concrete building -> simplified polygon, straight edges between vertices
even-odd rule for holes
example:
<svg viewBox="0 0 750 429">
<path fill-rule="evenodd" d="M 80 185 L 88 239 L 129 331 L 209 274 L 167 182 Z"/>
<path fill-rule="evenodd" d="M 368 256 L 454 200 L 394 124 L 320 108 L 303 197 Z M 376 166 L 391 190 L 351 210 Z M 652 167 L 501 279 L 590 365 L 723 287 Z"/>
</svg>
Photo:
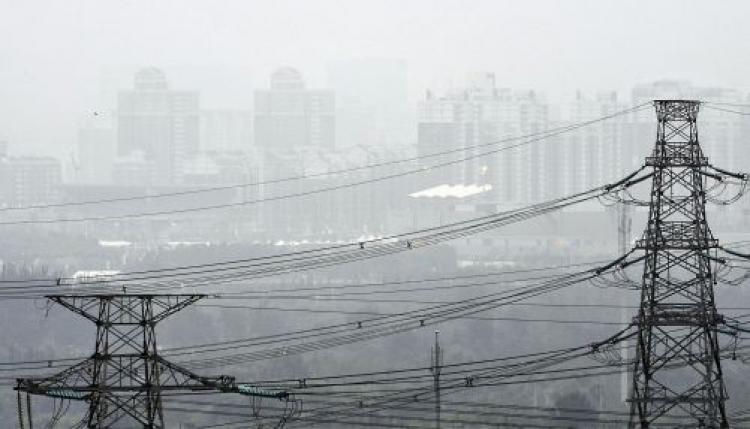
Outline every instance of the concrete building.
<svg viewBox="0 0 750 429">
<path fill-rule="evenodd" d="M 114 162 L 112 176 L 112 182 L 116 185 L 122 186 L 145 187 L 163 186 L 164 182 L 161 179 L 160 173 L 155 161 L 149 158 L 143 150 L 136 150 L 131 152 L 126 156 L 118 157 Z"/>
<path fill-rule="evenodd" d="M 635 165 L 631 165 L 630 159 L 634 154 L 631 143 L 624 140 L 627 117 L 617 116 L 600 122 L 590 124 L 561 134 L 552 138 L 553 143 L 547 156 L 557 161 L 549 163 L 549 194 L 557 196 L 568 195 L 618 180 L 641 164 L 644 153 L 637 153 L 640 158 Z M 616 92 L 603 92 L 593 95 L 585 94 L 579 91 L 562 105 L 560 120 L 554 123 L 553 128 L 569 126 L 584 123 L 591 120 L 611 115 L 627 108 L 619 99 Z"/>
<path fill-rule="evenodd" d="M 113 162 L 116 156 L 116 134 L 112 118 L 100 118 L 99 116 L 95 119 L 91 118 L 78 130 L 77 157 L 73 166 L 73 181 L 77 183 L 92 184 L 104 184 L 111 183 Z"/>
<path fill-rule="evenodd" d="M 308 90 L 299 72 L 292 68 L 281 68 L 272 74 L 270 89 L 254 91 L 254 141 L 256 145 L 265 149 L 282 150 L 306 147 L 332 150 L 335 146 L 335 109 L 334 92 L 330 90 Z"/>
<path fill-rule="evenodd" d="M 246 152 L 238 151 L 209 151 L 201 153 L 186 163 L 182 173 L 185 184 L 202 185 L 236 185 L 250 182 L 257 179 L 257 166 L 251 161 L 251 157 Z M 241 193 L 245 188 L 238 187 L 236 192 Z"/>
<path fill-rule="evenodd" d="M 2 202 L 3 206 L 19 207 L 33 205 L 55 203 L 59 198 L 62 179 L 62 170 L 60 161 L 52 157 L 4 157 L 0 161 L 0 187 L 2 194 Z"/>
<path fill-rule="evenodd" d="M 443 184 L 489 184 L 493 189 L 483 195 L 491 202 L 511 206 L 545 199 L 547 192 L 545 185 L 547 165 L 548 141 L 539 144 L 517 145 L 523 141 L 499 141 L 515 136 L 539 133 L 548 127 L 548 105 L 535 91 L 518 91 L 496 88 L 494 74 L 485 73 L 472 78 L 470 86 L 438 98 L 428 92 L 418 108 L 418 153 L 422 156 L 448 151 L 456 151 L 450 155 L 422 159 L 421 164 L 425 167 L 462 158 L 471 158 L 449 166 L 436 169 L 422 185 L 426 188 Z M 497 151 L 502 146 L 519 145 L 513 149 Z"/>
<path fill-rule="evenodd" d="M 388 160 L 402 158 L 407 155 L 384 148 L 376 149 L 359 146 L 333 151 L 308 148 L 283 151 L 265 151 L 261 162 L 263 179 L 286 177 L 305 177 L 304 179 L 284 181 L 260 188 L 266 201 L 258 205 L 261 210 L 263 233 L 278 237 L 325 237 L 336 240 L 365 233 L 381 233 L 406 228 L 404 211 L 408 208 L 408 194 L 417 190 L 413 182 L 414 176 L 395 177 L 387 180 L 373 180 L 404 170 L 399 166 L 387 166 L 376 169 L 352 169 L 358 166 L 381 163 Z M 328 188 L 337 188 L 329 192 L 319 192 Z M 354 186 L 359 182 L 368 182 L 362 186 Z M 290 195 L 299 195 L 293 198 L 284 198 Z"/>
<path fill-rule="evenodd" d="M 117 156 L 127 156 L 136 151 L 141 151 L 147 161 L 153 161 L 157 169 L 157 179 L 161 184 L 179 183 L 180 179 L 178 174 L 180 165 L 199 151 L 199 94 L 195 91 L 182 91 L 170 90 L 163 72 L 155 68 L 145 68 L 135 75 L 134 89 L 120 92 L 118 96 Z"/>
</svg>

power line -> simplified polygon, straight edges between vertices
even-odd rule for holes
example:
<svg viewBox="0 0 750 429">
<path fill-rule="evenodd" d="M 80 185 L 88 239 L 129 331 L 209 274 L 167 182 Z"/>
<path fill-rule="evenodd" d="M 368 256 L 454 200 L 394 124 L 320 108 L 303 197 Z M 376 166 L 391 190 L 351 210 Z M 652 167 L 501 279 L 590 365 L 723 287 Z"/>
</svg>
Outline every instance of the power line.
<svg viewBox="0 0 750 429">
<path fill-rule="evenodd" d="M 228 309 L 246 309 L 261 311 L 273 311 L 303 313 L 349 315 L 373 315 L 382 316 L 393 315 L 396 313 L 388 313 L 368 311 L 323 310 L 304 308 L 290 308 L 259 306 L 233 305 L 220 305 L 204 304 L 197 307 Z M 490 321 L 509 321 L 527 323 L 544 323 L 567 324 L 578 324 L 619 326 L 624 322 L 592 320 L 576 320 L 554 319 L 547 318 L 543 319 L 526 318 L 477 316 L 471 316 L 469 317 L 462 317 L 463 320 Z"/>
<path fill-rule="evenodd" d="M 256 341 L 262 341 L 264 345 L 269 343 L 266 341 L 272 339 L 285 341 L 289 339 L 300 338 L 309 338 L 311 334 L 322 331 L 327 334 L 337 333 L 342 333 L 350 329 L 359 330 L 362 326 L 367 327 L 380 320 L 388 320 L 389 318 L 419 314 L 422 309 L 417 309 L 410 312 L 391 314 L 385 314 L 382 316 L 357 322 L 351 322 L 309 329 L 282 334 L 277 334 L 246 339 L 217 342 L 195 346 L 191 346 L 166 349 L 164 350 L 168 352 L 173 351 L 190 350 L 197 346 L 201 348 L 245 343 L 244 346 L 261 345 Z M 509 302 L 505 301 L 500 305 L 533 306 L 556 308 L 633 308 L 624 306 L 601 304 L 557 304 L 539 303 Z M 42 360 L 44 361 L 7 363 L 1 365 L 47 363 L 53 360 Z M 741 307 L 729 307 L 724 310 L 747 310 L 747 308 Z M 465 318 L 470 316 L 460 315 L 454 318 Z M 60 359 L 53 359 L 56 363 Z M 247 341 L 254 341 L 248 344 Z M 439 303 L 444 305 L 448 303 Z"/>
<path fill-rule="evenodd" d="M 512 385 L 528 383 L 545 382 L 576 379 L 594 376 L 619 375 L 620 370 L 606 370 L 600 371 L 593 367 L 585 367 L 580 369 L 596 370 L 596 372 L 592 372 L 568 375 L 563 375 L 538 379 L 514 380 L 505 380 L 497 382 L 475 382 L 473 377 L 471 385 L 467 382 L 466 384 L 461 380 L 457 383 L 445 388 L 463 390 L 467 388 Z M 393 391 L 394 394 L 398 394 L 404 399 L 397 406 L 402 407 L 411 403 L 411 397 L 415 392 L 419 392 L 420 399 L 424 400 L 428 398 L 430 391 L 429 387 L 421 388 Z M 494 377 L 498 376 L 505 377 L 514 375 L 505 373 L 493 375 L 489 373 L 476 378 L 486 377 L 489 376 Z M 569 368 L 565 369 L 558 369 L 546 371 L 546 373 L 566 372 L 572 369 Z M 332 413 L 330 409 L 320 410 L 319 414 L 329 416 L 337 412 Z M 380 403 L 385 405 L 395 401 L 399 401 L 398 397 Z M 518 366 L 522 368 L 527 368 L 528 362 L 522 362 Z M 621 366 L 622 363 L 602 365 L 601 367 L 612 366 Z M 371 412 L 377 412 L 386 408 L 381 406 L 381 408 L 372 410 Z M 616 335 L 606 341 L 613 341 L 617 339 Z M 348 396 L 357 394 L 357 392 L 350 392 Z M 367 392 L 372 392 L 372 388 L 368 388 Z M 674 366 L 679 364 L 674 363 L 669 366 Z M 688 361 L 683 365 L 689 365 Z M 578 357 L 585 355 L 579 354 Z"/>
<path fill-rule="evenodd" d="M 264 202 L 300 197 L 367 184 L 383 181 L 453 165 L 523 146 L 562 134 L 566 132 L 608 119 L 608 117 L 603 117 L 595 120 L 571 126 L 563 130 L 549 133 L 517 144 L 467 156 L 459 159 L 449 161 L 392 174 L 350 183 L 321 188 L 310 191 L 293 193 L 274 197 L 262 198 L 252 200 L 171 210 L 162 210 L 115 215 L 101 216 L 89 216 L 70 218 L 38 219 L 31 219 L 0 222 L 0 226 L 6 225 L 40 224 L 63 223 L 137 218 L 173 214 L 180 214 L 244 206 Z M 625 114 L 633 109 L 624 112 L 620 112 L 616 115 Z"/>
<path fill-rule="evenodd" d="M 705 106 L 705 107 L 712 110 L 719 111 L 727 113 L 730 113 L 742 116 L 750 116 L 750 112 L 744 112 L 731 109 L 729 109 L 721 107 L 717 107 L 709 105 Z"/>
<path fill-rule="evenodd" d="M 281 341 L 288 341 L 292 339 L 309 339 L 319 335 L 343 334 L 350 331 L 359 331 L 394 324 L 394 327 L 409 330 L 420 327 L 428 318 L 438 318 L 435 320 L 453 316 L 450 310 L 455 309 L 465 312 L 478 308 L 492 307 L 498 299 L 497 305 L 509 305 L 527 296 L 535 296 L 548 290 L 553 290 L 564 287 L 574 281 L 580 282 L 577 277 L 585 276 L 594 270 L 589 270 L 576 273 L 559 276 L 547 282 L 530 287 L 526 286 L 519 287 L 502 292 L 493 293 L 449 303 L 443 303 L 425 308 L 390 315 L 378 316 L 362 320 L 356 324 L 350 323 L 342 323 L 295 331 L 283 334 L 266 335 L 235 340 L 214 342 L 191 346 L 167 348 L 163 349 L 164 352 L 185 352 L 181 354 L 192 354 L 195 350 L 215 347 L 232 346 L 236 349 L 239 344 L 243 347 L 272 344 Z M 49 363 L 48 359 L 38 363 Z"/>
<path fill-rule="evenodd" d="M 590 120 L 538 132 L 531 133 L 519 136 L 514 136 L 479 144 L 422 155 L 331 171 L 321 173 L 307 174 L 241 184 L 229 185 L 148 195 L 80 201 L 0 208 L 0 212 L 75 206 L 157 199 L 170 197 L 190 195 L 273 184 L 319 177 L 324 177 L 368 169 L 415 161 L 464 151 L 517 140 L 522 140 L 539 136 L 555 135 L 559 133 L 573 130 L 638 110 L 645 107 L 647 103 L 642 104 L 607 115 Z M 519 147 L 518 144 L 507 148 L 509 149 Z"/>
<path fill-rule="evenodd" d="M 536 286 L 524 291 L 518 291 L 508 294 L 501 299 L 495 294 L 491 294 L 464 300 L 455 303 L 438 305 L 431 308 L 403 313 L 399 316 L 383 316 L 384 320 L 357 324 L 362 328 L 357 328 L 353 334 L 347 334 L 317 341 L 308 341 L 311 336 L 318 336 L 322 334 L 308 335 L 301 337 L 305 342 L 298 344 L 279 346 L 272 349 L 256 352 L 235 354 L 219 358 L 183 362 L 184 365 L 201 367 L 218 365 L 235 364 L 297 353 L 301 353 L 348 344 L 361 341 L 413 330 L 426 326 L 474 314 L 514 302 L 560 289 L 579 282 L 589 276 L 567 276 L 568 280 L 561 279 Z M 235 347 L 222 347 L 211 351 L 227 350 Z M 396 318 L 391 320 L 386 318 Z"/>
<path fill-rule="evenodd" d="M 492 402 L 464 401 L 443 401 L 444 405 L 451 407 L 451 411 L 458 411 L 473 410 L 478 408 L 489 409 L 502 409 L 519 410 L 543 412 L 560 412 L 578 414 L 624 416 L 628 416 L 630 413 L 620 411 L 610 410 L 596 410 L 585 408 L 553 407 L 547 407 L 513 404 L 501 404 Z M 209 402 L 192 400 L 170 399 L 170 402 L 182 404 L 203 405 L 221 407 L 234 407 L 235 405 L 224 402 Z M 357 403 L 353 399 L 346 399 L 337 401 L 332 398 L 305 398 L 305 403 L 314 404 L 346 403 L 350 404 Z M 429 411 L 428 407 L 424 409 L 421 403 L 408 404 L 409 409 L 422 410 Z M 215 392 L 201 392 L 199 396 L 214 396 Z M 181 394 L 180 398 L 187 395 Z"/>
<path fill-rule="evenodd" d="M 194 287 L 206 284 L 214 284 L 245 278 L 254 278 L 334 265 L 398 253 L 482 232 L 562 209 L 569 206 L 593 199 L 608 191 L 613 184 L 507 212 L 502 212 L 445 225 L 348 244 L 329 246 L 322 248 L 240 260 L 227 261 L 187 266 L 138 271 L 110 276 L 106 276 L 104 280 L 82 284 L 82 293 L 91 293 L 97 284 L 107 286 L 97 289 L 103 293 L 111 292 L 112 281 L 118 281 L 125 285 L 149 291 L 156 289 L 174 288 L 181 289 L 186 286 L 186 280 L 172 280 L 168 282 L 151 282 L 148 288 L 144 289 L 146 283 L 131 285 L 126 282 L 198 275 L 205 276 L 190 278 L 189 286 Z M 216 275 L 216 272 L 226 272 L 228 274 Z M 244 266 L 231 266 L 244 263 Z M 147 274 L 142 276 L 136 276 L 141 273 Z"/>
<path fill-rule="evenodd" d="M 600 304 L 560 304 L 538 303 L 510 302 L 504 302 L 503 305 L 537 306 L 541 307 L 560 308 L 622 308 L 627 306 Z M 308 334 L 315 331 L 324 330 L 329 330 L 333 328 L 353 329 L 355 322 L 341 324 L 323 327 L 310 330 L 296 331 L 295 333 L 285 334 L 284 335 Z M 401 313 L 399 314 L 393 314 L 373 319 L 361 321 L 366 327 L 372 322 L 387 317 L 393 317 L 410 313 Z M 245 340 L 231 341 L 208 344 L 208 346 L 214 346 L 235 343 L 238 341 L 247 341 Z M 724 310 L 747 310 L 747 308 L 741 307 L 729 307 Z M 17 364 L 32 363 L 47 363 L 52 360 L 45 360 L 33 362 L 20 362 Z M 254 340 L 262 340 L 270 338 L 278 337 L 278 335 L 271 336 L 257 337 Z M 415 313 L 421 311 L 418 309 L 412 311 Z M 61 359 L 51 359 L 57 362 Z M 168 350 L 181 350 L 179 348 Z M 463 315 L 461 318 L 467 317 Z"/>
</svg>

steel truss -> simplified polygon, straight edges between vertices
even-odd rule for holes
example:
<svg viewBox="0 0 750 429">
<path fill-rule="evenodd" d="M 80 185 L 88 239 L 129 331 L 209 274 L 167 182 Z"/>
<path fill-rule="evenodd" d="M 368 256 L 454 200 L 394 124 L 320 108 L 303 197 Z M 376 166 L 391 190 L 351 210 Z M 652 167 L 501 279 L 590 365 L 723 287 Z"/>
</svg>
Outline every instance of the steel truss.
<svg viewBox="0 0 750 429">
<path fill-rule="evenodd" d="M 640 308 L 634 322 L 638 330 L 631 399 L 631 427 L 647 428 L 664 416 L 687 416 L 695 419 L 695 428 L 728 428 L 724 401 L 727 397 L 723 380 L 716 327 L 725 321 L 717 312 L 714 297 L 712 263 L 718 260 L 712 253 L 719 243 L 713 236 L 706 220 L 704 183 L 708 161 L 702 152 L 698 138 L 697 118 L 700 102 L 685 100 L 656 100 L 655 105 L 658 122 L 656 143 L 652 155 L 646 158 L 646 165 L 653 169 L 649 216 L 646 230 L 636 247 L 645 251 Z"/>
<path fill-rule="evenodd" d="M 18 379 L 16 391 L 64 399 L 85 400 L 89 405 L 84 424 L 89 428 L 105 428 L 115 426 L 154 428 L 165 428 L 161 400 L 162 391 L 234 391 L 234 378 L 225 376 L 203 377 L 164 359 L 158 353 L 155 329 L 157 323 L 204 297 L 205 295 L 171 295 L 126 294 L 122 295 L 56 295 L 46 297 L 96 324 L 96 336 L 95 351 L 91 357 L 52 376 L 41 378 Z"/>
</svg>

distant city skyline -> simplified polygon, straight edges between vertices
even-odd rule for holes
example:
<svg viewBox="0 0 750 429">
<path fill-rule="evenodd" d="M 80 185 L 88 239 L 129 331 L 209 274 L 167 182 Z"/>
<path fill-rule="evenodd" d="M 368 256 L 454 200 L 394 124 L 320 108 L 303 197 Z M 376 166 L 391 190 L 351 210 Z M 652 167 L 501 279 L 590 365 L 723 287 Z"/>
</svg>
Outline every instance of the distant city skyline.
<svg viewBox="0 0 750 429">
<path fill-rule="evenodd" d="M 404 93 L 404 80 L 395 64 L 381 61 L 340 63 L 330 80 L 346 82 L 338 93 L 335 89 L 310 89 L 301 73 L 292 67 L 281 67 L 268 77 L 266 85 L 254 90 L 254 105 L 248 109 L 203 109 L 200 88 L 176 87 L 162 70 L 149 66 L 136 72 L 128 86 L 117 91 L 117 106 L 107 114 L 96 112 L 79 130 L 77 148 L 70 158 L 58 158 L 69 171 L 64 182 L 132 186 L 156 186 L 240 183 L 249 177 L 274 178 L 297 173 L 274 163 L 290 161 L 302 166 L 319 156 L 336 158 L 341 150 L 355 146 L 368 147 L 381 158 L 392 148 L 421 155 L 454 150 L 462 156 L 474 156 L 482 144 L 593 119 L 662 97 L 703 98 L 709 101 L 740 102 L 747 96 L 739 90 L 696 86 L 687 81 L 665 80 L 636 85 L 623 95 L 613 90 L 590 93 L 579 90 L 562 100 L 551 100 L 541 91 L 500 87 L 494 72 L 475 73 L 460 86 L 441 92 L 427 90 L 419 101 L 413 103 Z M 503 201 L 508 205 L 524 204 L 574 192 L 614 179 L 640 160 L 653 139 L 653 119 L 651 110 L 581 129 L 510 153 L 478 158 L 421 176 L 424 187 L 443 185 L 489 185 L 491 190 L 482 197 L 489 201 Z M 747 151 L 740 143 L 750 130 L 740 117 L 709 110 L 699 115 L 708 152 L 724 165 L 735 167 L 737 156 Z M 394 91 L 369 91 L 367 82 L 377 80 L 377 75 L 356 72 L 370 65 L 393 73 Z M 322 162 L 318 169 L 341 168 L 342 164 Z M 422 162 L 426 167 L 441 160 L 433 158 Z M 267 157 L 263 153 L 268 150 L 279 152 Z M 347 140 L 335 140 L 343 134 Z"/>
<path fill-rule="evenodd" d="M 590 92 L 615 90 L 621 93 L 636 85 L 662 79 L 687 80 L 698 86 L 734 88 L 750 92 L 750 64 L 744 42 L 750 38 L 750 27 L 744 22 L 750 11 L 750 4 L 742 1 L 722 1 L 721 6 L 699 1 L 622 2 L 582 1 L 477 2 L 420 0 L 407 2 L 319 1 L 227 2 L 220 7 L 198 2 L 118 3 L 76 0 L 42 5 L 30 1 L 0 8 L 0 137 L 10 143 L 12 154 L 48 154 L 66 158 L 76 141 L 78 123 L 94 111 L 110 109 L 109 100 L 102 100 L 99 78 L 109 70 L 129 69 L 117 86 L 122 87 L 136 69 L 155 65 L 171 77 L 176 87 L 201 90 L 206 106 L 216 108 L 250 103 L 253 89 L 262 87 L 269 73 L 281 66 L 293 66 L 302 71 L 311 87 L 326 87 L 326 70 L 330 62 L 363 58 L 390 58 L 404 61 L 408 70 L 409 99 L 415 101 L 427 89 L 439 92 L 461 86 L 467 75 L 476 72 L 493 71 L 500 87 L 539 90 L 552 99 L 579 90 Z M 176 69 L 194 69 L 193 77 L 176 73 Z M 669 30 L 678 24 L 684 31 Z"/>
<path fill-rule="evenodd" d="M 142 68 L 157 67 L 168 75 L 173 87 L 181 90 L 194 91 L 200 95 L 201 111 L 215 111 L 214 118 L 218 112 L 245 112 L 249 115 L 253 115 L 254 94 L 257 90 L 266 88 L 270 74 L 266 76 L 243 76 L 238 81 L 238 85 L 246 87 L 245 93 L 237 94 L 234 101 L 229 101 L 225 105 L 217 100 L 229 90 L 215 91 L 210 91 L 203 87 L 193 85 L 189 83 L 196 80 L 195 75 L 169 74 L 170 69 L 187 70 L 181 67 L 162 67 L 151 65 L 145 65 L 139 68 L 131 67 L 123 68 L 116 74 L 109 74 L 110 78 L 117 75 L 115 79 L 107 80 L 106 74 L 99 75 L 99 80 L 92 81 L 90 91 L 98 93 L 100 101 L 90 110 L 78 112 L 70 123 L 66 124 L 62 129 L 72 128 L 73 133 L 70 137 L 61 135 L 56 141 L 60 144 L 40 146 L 27 141 L 13 139 L 0 127 L 0 139 L 7 142 L 10 154 L 21 156 L 55 156 L 62 160 L 69 159 L 76 149 L 79 130 L 86 127 L 88 123 L 117 114 L 117 97 L 119 92 L 132 86 L 133 74 Z M 624 103 L 635 102 L 632 96 L 634 88 L 651 85 L 655 82 L 672 82 L 711 89 L 716 92 L 735 93 L 733 97 L 739 101 L 750 102 L 750 91 L 744 91 L 740 88 L 715 85 L 702 85 L 692 80 L 664 78 L 638 82 L 625 90 L 618 90 L 614 88 L 594 89 L 580 88 L 552 95 L 543 89 L 532 87 L 513 87 L 497 81 L 498 88 L 513 90 L 529 90 L 535 92 L 552 107 L 550 114 L 554 119 L 561 114 L 559 107 L 565 105 L 576 98 L 578 94 L 595 97 L 602 94 L 615 93 L 618 99 Z M 450 85 L 431 87 L 426 87 L 419 91 L 409 91 L 403 113 L 406 121 L 414 122 L 418 104 L 427 94 L 443 95 L 464 89 L 475 77 L 484 73 L 496 74 L 492 69 L 474 72 L 467 72 L 463 80 L 451 80 Z M 324 82 L 320 85 L 309 84 L 310 86 L 323 89 L 334 89 L 334 85 L 328 84 L 330 77 L 316 80 Z M 407 131 L 413 133 L 410 141 L 399 140 L 403 144 L 416 144 L 416 129 L 412 128 Z M 240 76 L 230 70 L 225 70 L 226 75 Z M 342 139 L 339 143 L 346 146 L 352 143 Z M 224 80 L 222 85 L 229 87 L 232 83 Z M 305 81 L 309 82 L 307 75 L 303 70 Z M 341 116 L 340 108 L 336 113 Z M 377 62 L 383 59 L 372 59 Z M 403 124 L 400 132 L 404 132 Z M 402 61 L 394 59 L 387 61 Z"/>
<path fill-rule="evenodd" d="M 0 0 L 0 296 L 2 385 L 0 419 L 18 426 L 191 428 L 255 426 L 396 427 L 570 427 L 593 429 L 674 425 L 718 429 L 749 422 L 750 308 L 750 49 L 750 0 L 658 0 L 98 0 L 26 1 Z"/>
</svg>

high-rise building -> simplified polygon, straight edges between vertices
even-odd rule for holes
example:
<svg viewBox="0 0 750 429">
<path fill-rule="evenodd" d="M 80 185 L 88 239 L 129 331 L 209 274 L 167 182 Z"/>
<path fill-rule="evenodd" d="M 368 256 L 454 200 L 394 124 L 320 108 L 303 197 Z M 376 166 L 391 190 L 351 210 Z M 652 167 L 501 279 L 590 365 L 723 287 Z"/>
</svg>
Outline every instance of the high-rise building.
<svg viewBox="0 0 750 429">
<path fill-rule="evenodd" d="M 146 68 L 135 74 L 134 90 L 120 91 L 118 98 L 117 155 L 125 158 L 136 151 L 141 151 L 147 160 L 155 164 L 157 171 L 157 180 L 163 184 L 180 182 L 179 171 L 182 163 L 199 151 L 199 94 L 195 91 L 178 91 L 169 89 L 165 75 L 161 70 L 154 68 Z"/>
<path fill-rule="evenodd" d="M 494 74 L 484 73 L 475 77 L 467 88 L 436 99 L 430 92 L 418 106 L 418 153 L 422 156 L 448 151 L 454 151 L 451 155 L 421 159 L 422 166 L 445 163 L 460 158 L 470 159 L 434 170 L 425 183 L 428 187 L 443 184 L 465 184 L 492 185 L 492 191 L 486 193 L 487 197 L 502 205 L 516 205 L 544 199 L 547 191 L 545 186 L 548 143 L 521 145 L 510 150 L 496 151 L 499 147 L 521 143 L 517 141 L 500 142 L 503 138 L 538 133 L 546 129 L 548 120 L 548 105 L 535 91 L 518 91 L 496 88 Z"/>
<path fill-rule="evenodd" d="M 112 181 L 112 167 L 116 152 L 115 130 L 113 125 L 111 116 L 107 117 L 97 114 L 96 118 L 89 118 L 84 126 L 78 130 L 77 157 L 73 165 L 73 180 L 80 183 L 93 184 L 105 184 Z"/>
<path fill-rule="evenodd" d="M 127 155 L 118 157 L 113 163 L 112 176 L 112 180 L 115 185 L 133 187 L 150 187 L 164 184 L 164 182 L 159 180 L 159 170 L 154 161 L 147 157 L 143 150 L 134 150 Z"/>
<path fill-rule="evenodd" d="M 255 163 L 251 162 L 252 158 L 247 152 L 217 151 L 211 151 L 207 152 L 203 152 L 198 156 L 191 159 L 186 165 L 183 172 L 185 183 L 190 184 L 203 185 L 212 184 L 237 184 L 250 182 L 257 179 L 256 174 L 256 168 Z M 246 194 L 248 189 L 253 187 L 240 187 L 234 190 L 236 194 Z"/>
<path fill-rule="evenodd" d="M 333 149 L 335 145 L 335 105 L 334 92 L 330 90 L 307 90 L 301 75 L 296 69 L 286 67 L 278 70 L 272 74 L 270 90 L 256 90 L 254 94 L 254 141 L 256 145 L 265 149 L 280 150 L 308 147 L 319 149 Z"/>
<path fill-rule="evenodd" d="M 549 165 L 549 174 L 552 180 L 547 181 L 551 195 L 567 195 L 615 181 L 636 167 L 629 164 L 630 142 L 623 142 L 625 119 L 618 115 L 607 120 L 590 124 L 561 134 L 551 139 L 552 143 L 548 156 L 556 160 Z M 586 122 L 598 118 L 608 116 L 626 108 L 619 100 L 616 92 L 604 92 L 593 95 L 585 94 L 579 91 L 575 95 L 573 99 L 563 104 L 560 121 L 553 128 L 569 126 Z M 642 157 L 643 152 L 637 154 Z"/>
<path fill-rule="evenodd" d="M 1 157 L 0 162 L 0 189 L 3 205 L 16 207 L 51 203 L 57 201 L 60 194 L 60 186 L 62 182 L 61 162 L 54 157 Z"/>
</svg>

